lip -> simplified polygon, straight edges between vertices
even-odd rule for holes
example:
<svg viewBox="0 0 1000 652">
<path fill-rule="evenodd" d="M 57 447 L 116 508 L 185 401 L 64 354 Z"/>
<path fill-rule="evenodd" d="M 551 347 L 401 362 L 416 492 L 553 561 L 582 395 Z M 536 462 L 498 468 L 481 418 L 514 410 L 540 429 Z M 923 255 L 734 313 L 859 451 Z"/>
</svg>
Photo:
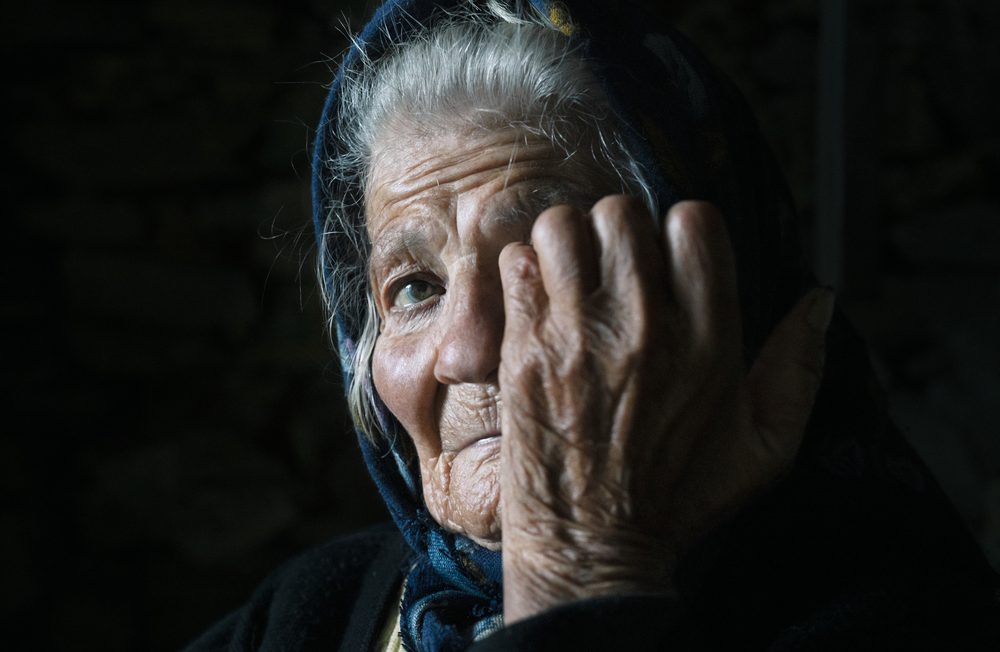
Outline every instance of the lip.
<svg viewBox="0 0 1000 652">
<path fill-rule="evenodd" d="M 486 442 L 490 442 L 495 440 L 499 440 L 501 436 L 501 432 L 494 432 L 485 434 L 473 441 L 471 445 L 478 445 Z"/>
<path fill-rule="evenodd" d="M 467 443 L 459 447 L 459 451 L 467 449 L 484 447 L 499 444 L 501 436 L 501 432 L 490 432 L 481 434 L 469 439 Z"/>
</svg>

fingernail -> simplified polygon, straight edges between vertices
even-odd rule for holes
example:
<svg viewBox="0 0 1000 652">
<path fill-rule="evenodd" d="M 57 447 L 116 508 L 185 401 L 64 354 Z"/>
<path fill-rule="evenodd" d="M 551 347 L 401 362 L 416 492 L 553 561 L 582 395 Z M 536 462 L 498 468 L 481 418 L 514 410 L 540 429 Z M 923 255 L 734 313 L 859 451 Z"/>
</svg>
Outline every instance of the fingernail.
<svg viewBox="0 0 1000 652">
<path fill-rule="evenodd" d="M 825 332 L 829 325 L 833 315 L 835 302 L 835 295 L 831 288 L 819 288 L 817 294 L 809 308 L 807 315 L 807 320 L 810 326 L 820 332 Z"/>
</svg>

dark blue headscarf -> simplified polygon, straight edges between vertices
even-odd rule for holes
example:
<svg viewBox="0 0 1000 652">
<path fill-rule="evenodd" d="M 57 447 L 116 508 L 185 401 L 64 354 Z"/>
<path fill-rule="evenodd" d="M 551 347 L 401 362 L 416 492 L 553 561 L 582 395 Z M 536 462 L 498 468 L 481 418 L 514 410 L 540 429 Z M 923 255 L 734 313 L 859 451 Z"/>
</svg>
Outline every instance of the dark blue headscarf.
<svg viewBox="0 0 1000 652">
<path fill-rule="evenodd" d="M 723 209 L 737 253 L 747 358 L 752 358 L 764 336 L 806 286 L 792 225 L 793 212 L 784 183 L 739 94 L 715 72 L 681 36 L 624 2 L 531 0 L 531 4 L 572 39 L 604 85 L 613 111 L 623 127 L 625 146 L 647 172 L 659 205 L 665 209 L 680 199 L 701 198 L 713 200 Z M 432 519 L 422 501 L 418 471 L 398 443 L 408 435 L 380 402 L 376 410 L 387 437 L 373 440 L 358 432 L 358 441 L 367 466 L 402 534 L 413 550 L 415 563 L 406 579 L 400 624 L 405 645 L 412 650 L 458 650 L 477 636 L 497 629 L 502 623 L 502 580 L 500 554 L 484 549 L 464 537 L 447 532 Z M 361 207 L 358 190 L 335 180 L 325 164 L 338 152 L 338 94 L 346 72 L 360 64 L 360 49 L 375 60 L 409 37 L 415 26 L 466 3 L 422 0 L 390 0 L 377 11 L 347 55 L 331 87 L 317 132 L 313 163 L 313 212 L 327 292 L 333 296 L 348 290 L 349 284 L 337 285 L 331 272 L 336 268 L 358 266 L 354 246 L 324 233 L 324 223 L 334 198 Z M 350 360 L 364 323 L 362 300 L 339 305 L 359 307 L 356 313 L 346 308 L 334 314 L 341 360 Z M 345 386 L 350 387 L 352 371 L 344 364 Z M 531 6 L 515 5 L 517 11 L 531 11 Z"/>
</svg>

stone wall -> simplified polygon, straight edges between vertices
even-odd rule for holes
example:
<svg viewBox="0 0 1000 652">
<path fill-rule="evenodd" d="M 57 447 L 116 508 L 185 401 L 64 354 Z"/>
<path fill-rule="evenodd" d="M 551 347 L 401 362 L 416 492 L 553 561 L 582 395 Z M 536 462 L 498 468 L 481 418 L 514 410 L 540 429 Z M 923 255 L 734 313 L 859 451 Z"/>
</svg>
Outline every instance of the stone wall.
<svg viewBox="0 0 1000 652">
<path fill-rule="evenodd" d="M 32 649 L 169 651 L 243 600 L 269 569 L 296 550 L 385 517 L 361 466 L 340 397 L 339 372 L 326 344 L 316 294 L 308 216 L 308 146 L 333 60 L 345 45 L 337 29 L 343 10 L 359 25 L 365 2 L 183 0 L 132 2 L 105 0 L 97 3 L 22 3 L 5 17 L 3 49 L 10 68 L 5 81 L 8 218 L 4 222 L 4 392 L 11 418 L 0 443 L 5 621 Z M 996 562 L 1000 557 L 1000 445 L 996 399 L 1000 397 L 1000 240 L 998 129 L 988 89 L 998 82 L 1000 14 L 992 2 L 894 1 L 867 15 L 863 26 L 878 42 L 870 116 L 877 126 L 872 223 L 862 229 L 872 275 L 865 286 L 845 288 L 840 300 L 869 338 L 898 420 L 926 458 Z M 662 7 L 744 89 L 788 174 L 808 229 L 815 211 L 816 2 L 689 0 Z"/>
</svg>

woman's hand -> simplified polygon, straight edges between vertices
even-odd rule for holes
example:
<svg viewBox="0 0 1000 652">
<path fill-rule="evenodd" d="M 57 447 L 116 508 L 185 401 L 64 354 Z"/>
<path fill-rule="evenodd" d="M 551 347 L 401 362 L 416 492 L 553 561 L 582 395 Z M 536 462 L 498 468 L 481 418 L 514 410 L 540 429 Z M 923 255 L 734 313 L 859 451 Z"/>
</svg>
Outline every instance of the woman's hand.
<svg viewBox="0 0 1000 652">
<path fill-rule="evenodd" d="M 531 245 L 509 244 L 500 255 L 506 321 L 499 374 L 502 397 L 502 533 L 506 620 L 512 622 L 570 600 L 609 594 L 669 591 L 676 562 L 700 537 L 782 474 L 794 461 L 822 374 L 825 329 L 832 312 L 832 294 L 819 288 L 806 295 L 770 336 L 749 374 L 743 367 L 740 311 L 733 255 L 721 215 L 708 203 L 685 202 L 672 207 L 660 237 L 647 210 L 634 200 L 616 195 L 599 201 L 587 215 L 566 206 L 550 208 L 535 221 Z"/>
</svg>

